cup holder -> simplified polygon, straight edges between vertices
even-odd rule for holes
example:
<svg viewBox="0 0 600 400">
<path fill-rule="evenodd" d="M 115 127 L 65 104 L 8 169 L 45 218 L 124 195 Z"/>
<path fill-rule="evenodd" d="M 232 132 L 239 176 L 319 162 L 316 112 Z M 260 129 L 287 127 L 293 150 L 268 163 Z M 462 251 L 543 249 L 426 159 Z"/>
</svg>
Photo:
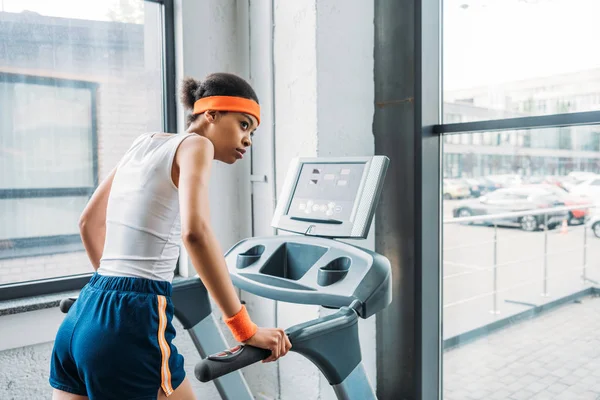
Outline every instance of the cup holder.
<svg viewBox="0 0 600 400">
<path fill-rule="evenodd" d="M 262 255 L 265 249 L 264 245 L 256 245 L 245 252 L 238 254 L 236 262 L 236 268 L 241 269 L 245 268 L 251 265 L 257 261 Z"/>
<path fill-rule="evenodd" d="M 333 284 L 345 278 L 351 265 L 351 259 L 347 257 L 340 257 L 333 260 L 326 265 L 319 268 L 317 279 L 317 283 L 321 286 L 328 286 Z"/>
</svg>

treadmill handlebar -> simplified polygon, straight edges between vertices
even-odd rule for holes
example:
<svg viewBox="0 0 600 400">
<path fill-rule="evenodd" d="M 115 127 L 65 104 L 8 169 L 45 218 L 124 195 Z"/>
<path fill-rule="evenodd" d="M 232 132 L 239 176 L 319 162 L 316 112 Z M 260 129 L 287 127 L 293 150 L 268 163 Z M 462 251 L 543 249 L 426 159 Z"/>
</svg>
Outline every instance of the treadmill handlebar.
<svg viewBox="0 0 600 400">
<path fill-rule="evenodd" d="M 342 381 L 355 367 L 361 360 L 360 346 L 358 336 L 358 316 L 357 311 L 361 306 L 360 301 L 353 301 L 351 305 L 343 307 L 333 314 L 295 325 L 287 329 L 286 333 L 292 345 L 291 351 L 307 356 L 319 367 L 331 384 L 336 384 Z M 247 345 L 239 345 L 232 348 L 207 357 L 196 364 L 195 369 L 195 375 L 198 380 L 205 383 L 265 359 L 271 355 L 271 351 Z M 338 364 L 330 362 L 340 357 L 344 359 L 343 368 L 335 368 Z M 349 343 L 353 345 L 348 348 L 343 347 Z"/>
<path fill-rule="evenodd" d="M 196 378 L 202 382 L 209 382 L 222 376 L 268 358 L 271 354 L 270 350 L 260 348 L 248 345 L 239 345 L 230 349 L 211 355 L 197 363 L 194 370 Z"/>
</svg>

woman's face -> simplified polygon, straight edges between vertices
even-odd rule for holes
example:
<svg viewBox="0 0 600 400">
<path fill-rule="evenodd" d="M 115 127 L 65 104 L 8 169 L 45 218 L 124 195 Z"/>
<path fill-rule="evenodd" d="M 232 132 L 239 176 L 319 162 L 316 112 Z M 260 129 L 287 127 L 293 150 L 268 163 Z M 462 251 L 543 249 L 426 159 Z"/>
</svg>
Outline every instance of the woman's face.
<svg viewBox="0 0 600 400">
<path fill-rule="evenodd" d="M 252 137 L 258 124 L 256 118 L 248 114 L 235 112 L 228 112 L 224 113 L 216 111 L 206 111 L 204 116 L 209 124 L 206 129 L 205 136 L 213 143 L 215 151 L 215 159 L 231 165 L 243 157 L 246 150 L 252 143 Z"/>
</svg>

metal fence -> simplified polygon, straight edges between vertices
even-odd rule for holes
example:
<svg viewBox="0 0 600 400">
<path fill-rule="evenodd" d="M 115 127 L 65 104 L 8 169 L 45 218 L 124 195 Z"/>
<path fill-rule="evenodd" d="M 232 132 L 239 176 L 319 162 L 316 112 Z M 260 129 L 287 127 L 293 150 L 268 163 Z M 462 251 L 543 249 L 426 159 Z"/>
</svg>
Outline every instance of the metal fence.
<svg viewBox="0 0 600 400">
<path fill-rule="evenodd" d="M 599 205 L 577 205 L 575 206 L 549 208 L 516 212 L 492 214 L 479 216 L 461 217 L 444 219 L 443 225 L 484 223 L 493 226 L 493 241 L 462 244 L 458 246 L 444 248 L 444 252 L 451 250 L 475 248 L 488 244 L 492 244 L 493 254 L 493 264 L 489 267 L 482 267 L 469 265 L 470 271 L 462 272 L 443 277 L 444 281 L 483 271 L 493 271 L 493 278 L 492 291 L 461 299 L 442 305 L 445 309 L 490 296 L 493 298 L 493 303 L 491 313 L 496 314 L 500 312 L 498 306 L 498 294 L 541 281 L 543 289 L 542 296 L 548 297 L 548 258 L 554 255 L 569 252 L 576 251 L 581 247 L 560 251 L 549 251 L 548 244 L 548 214 L 565 213 L 576 210 L 593 210 Z M 499 241 L 498 232 L 499 220 L 518 218 L 527 216 L 544 216 L 543 232 L 544 238 L 543 254 L 536 255 L 526 258 L 498 264 L 498 245 Z M 543 276 L 536 279 L 518 283 L 498 291 L 498 268 L 509 265 L 537 261 L 543 258 Z M 583 251 L 583 265 L 564 269 L 567 273 L 580 269 L 582 274 L 581 278 L 584 283 L 589 281 L 588 276 L 588 231 L 587 222 L 583 222 L 582 253 Z"/>
</svg>

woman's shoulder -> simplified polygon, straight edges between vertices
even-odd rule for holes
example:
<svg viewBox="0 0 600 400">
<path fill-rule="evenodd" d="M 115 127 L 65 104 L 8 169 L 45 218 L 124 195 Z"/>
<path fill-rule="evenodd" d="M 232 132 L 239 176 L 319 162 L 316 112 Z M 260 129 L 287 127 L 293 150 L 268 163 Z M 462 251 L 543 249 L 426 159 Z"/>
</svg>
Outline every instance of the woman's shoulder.
<svg viewBox="0 0 600 400">
<path fill-rule="evenodd" d="M 208 139 L 202 136 L 195 134 L 182 134 L 186 136 L 183 137 L 178 147 L 176 158 L 183 159 L 190 157 L 199 161 L 199 159 L 208 158 L 212 159 L 214 155 L 214 147 L 212 142 Z"/>
<path fill-rule="evenodd" d="M 205 137 L 194 133 L 186 133 L 182 135 L 182 139 L 180 147 L 184 146 L 191 149 L 200 151 L 209 150 L 213 150 L 214 147 L 211 141 Z"/>
</svg>

